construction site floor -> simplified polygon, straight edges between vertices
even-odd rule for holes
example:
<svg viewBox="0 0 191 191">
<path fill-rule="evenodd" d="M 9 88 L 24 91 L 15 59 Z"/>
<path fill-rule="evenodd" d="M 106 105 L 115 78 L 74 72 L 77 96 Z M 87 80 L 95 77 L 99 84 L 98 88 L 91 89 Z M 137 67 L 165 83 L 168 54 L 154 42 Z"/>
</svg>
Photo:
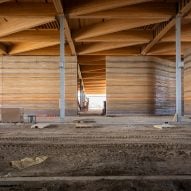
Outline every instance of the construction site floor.
<svg viewBox="0 0 191 191">
<path fill-rule="evenodd" d="M 85 190 L 98 191 L 103 190 L 161 191 L 165 190 L 172 191 L 191 191 L 191 126 L 188 122 L 175 128 L 159 129 L 153 127 L 154 124 L 160 124 L 172 119 L 172 117 L 138 117 L 90 117 L 99 125 L 95 128 L 76 128 L 76 121 L 83 118 L 67 118 L 65 123 L 53 123 L 50 127 L 42 129 L 31 129 L 29 124 L 0 124 L 0 191 L 16 191 L 20 190 L 37 191 Z M 20 170 L 12 167 L 9 162 L 29 157 L 43 156 L 49 157 L 43 163 Z"/>
</svg>

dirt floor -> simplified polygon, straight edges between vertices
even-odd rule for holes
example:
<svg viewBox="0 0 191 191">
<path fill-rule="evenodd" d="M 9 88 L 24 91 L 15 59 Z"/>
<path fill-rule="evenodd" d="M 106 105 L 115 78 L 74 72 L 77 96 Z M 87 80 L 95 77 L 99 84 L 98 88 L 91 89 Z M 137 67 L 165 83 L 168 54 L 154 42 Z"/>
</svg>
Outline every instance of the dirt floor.
<svg viewBox="0 0 191 191">
<path fill-rule="evenodd" d="M 124 117 L 110 118 L 100 117 L 92 118 L 99 126 L 95 128 L 76 128 L 72 121 L 82 118 L 68 118 L 65 123 L 55 123 L 51 127 L 43 129 L 31 129 L 29 124 L 0 124 L 0 191 L 17 191 L 23 190 L 36 191 L 87 190 L 100 190 L 123 190 L 142 191 L 146 190 L 159 191 L 191 191 L 191 126 L 188 122 L 175 128 L 161 129 L 154 128 L 152 124 L 160 124 L 171 119 L 171 117 Z M 49 157 L 46 161 L 38 165 L 21 170 L 11 167 L 10 162 L 14 160 L 18 160 L 27 157 L 41 156 L 42 155 Z"/>
</svg>

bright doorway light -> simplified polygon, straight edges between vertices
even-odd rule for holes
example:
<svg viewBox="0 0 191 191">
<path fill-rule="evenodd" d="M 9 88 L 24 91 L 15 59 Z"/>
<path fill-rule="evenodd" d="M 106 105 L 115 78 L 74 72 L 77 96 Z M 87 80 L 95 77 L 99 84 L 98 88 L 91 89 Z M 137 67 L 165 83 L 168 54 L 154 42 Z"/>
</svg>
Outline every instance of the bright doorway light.
<svg viewBox="0 0 191 191">
<path fill-rule="evenodd" d="M 87 96 L 89 99 L 89 110 L 102 109 L 104 108 L 104 101 L 106 101 L 106 95 L 104 94 L 87 94 Z"/>
</svg>

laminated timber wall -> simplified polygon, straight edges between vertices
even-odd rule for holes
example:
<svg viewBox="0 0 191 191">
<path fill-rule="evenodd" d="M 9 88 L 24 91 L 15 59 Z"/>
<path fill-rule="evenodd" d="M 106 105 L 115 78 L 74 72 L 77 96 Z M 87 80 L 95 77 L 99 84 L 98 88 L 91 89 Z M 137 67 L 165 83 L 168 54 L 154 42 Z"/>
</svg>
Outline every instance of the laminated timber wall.
<svg viewBox="0 0 191 191">
<path fill-rule="evenodd" d="M 4 56 L 0 58 L 0 65 L 1 70 L 0 79 L 1 77 L 0 84 L 1 107 L 17 107 L 24 108 L 25 114 L 29 114 L 34 113 L 40 116 L 59 116 L 59 57 L 53 56 Z M 77 62 L 76 57 L 66 57 L 65 64 L 65 80 L 66 84 L 65 89 L 65 93 L 66 115 L 77 115 Z"/>
<path fill-rule="evenodd" d="M 113 57 L 111 56 L 106 58 L 106 85 L 107 107 L 107 115 L 123 115 L 128 114 L 163 115 L 173 115 L 175 112 L 175 63 L 170 61 L 153 57 L 142 56 L 132 57 Z"/>
<path fill-rule="evenodd" d="M 187 49 L 184 54 L 184 114 L 187 115 L 191 115 L 191 49 Z"/>
</svg>

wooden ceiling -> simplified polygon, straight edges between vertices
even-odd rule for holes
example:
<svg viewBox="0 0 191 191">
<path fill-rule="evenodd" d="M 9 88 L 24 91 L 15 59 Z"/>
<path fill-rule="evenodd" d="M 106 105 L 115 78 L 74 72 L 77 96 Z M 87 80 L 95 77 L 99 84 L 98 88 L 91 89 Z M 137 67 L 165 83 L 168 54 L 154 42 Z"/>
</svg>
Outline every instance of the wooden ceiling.
<svg viewBox="0 0 191 191">
<path fill-rule="evenodd" d="M 191 0 L 90 0 L 11 0 L 0 0 L 0 54 L 5 55 L 59 55 L 59 23 L 57 19 L 59 14 L 65 14 L 65 34 L 66 38 L 65 55 L 77 55 L 79 61 L 80 69 L 86 93 L 105 93 L 105 56 L 110 55 L 119 56 L 130 55 L 151 55 L 169 58 L 174 58 L 175 54 L 175 18 L 178 12 L 183 16 L 182 33 L 182 53 L 186 48 L 191 47 Z"/>
</svg>

